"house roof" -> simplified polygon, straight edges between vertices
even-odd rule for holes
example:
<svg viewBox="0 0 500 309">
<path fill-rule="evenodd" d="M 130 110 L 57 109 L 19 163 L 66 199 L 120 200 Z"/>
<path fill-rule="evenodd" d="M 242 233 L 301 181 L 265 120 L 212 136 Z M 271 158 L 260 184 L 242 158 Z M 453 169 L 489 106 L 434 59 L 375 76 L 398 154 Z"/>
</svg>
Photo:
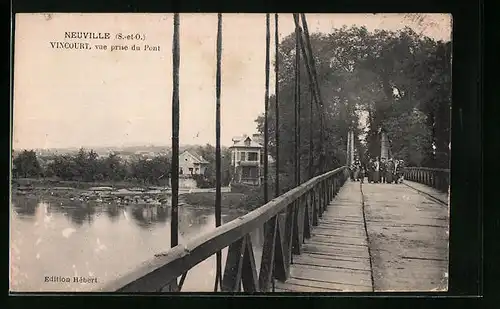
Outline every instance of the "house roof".
<svg viewBox="0 0 500 309">
<path fill-rule="evenodd" d="M 199 153 L 193 150 L 186 150 L 182 153 L 186 153 L 188 154 L 196 160 L 196 163 L 205 164 L 209 164 L 209 162 L 202 157 Z"/>
<path fill-rule="evenodd" d="M 230 147 L 229 148 L 241 147 L 246 148 L 262 148 L 263 146 L 257 142 L 253 140 L 249 137 L 247 137 L 243 140 L 238 140 L 240 141 L 236 142 Z M 246 141 L 250 141 L 249 142 L 247 145 Z"/>
</svg>

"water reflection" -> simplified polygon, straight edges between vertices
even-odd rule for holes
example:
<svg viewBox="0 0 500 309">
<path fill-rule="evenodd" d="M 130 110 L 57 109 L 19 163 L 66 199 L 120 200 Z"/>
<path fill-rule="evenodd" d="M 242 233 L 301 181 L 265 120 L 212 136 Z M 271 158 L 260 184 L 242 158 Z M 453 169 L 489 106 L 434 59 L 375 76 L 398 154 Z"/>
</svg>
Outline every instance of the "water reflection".
<svg viewBox="0 0 500 309">
<path fill-rule="evenodd" d="M 39 203 L 39 201 L 35 199 L 23 198 L 19 198 L 21 199 L 16 199 L 15 204 L 13 201 L 12 205 L 14 209 L 19 216 L 19 218 L 29 218 L 29 217 L 34 215 L 36 211 L 36 209 Z"/>
<path fill-rule="evenodd" d="M 155 253 L 167 251 L 170 247 L 170 208 L 159 205 L 134 205 L 124 206 L 109 204 L 95 204 L 68 200 L 63 202 L 46 201 L 23 197 L 15 197 L 12 202 L 11 217 L 11 289 L 17 291 L 90 291 L 95 287 L 90 284 L 71 283 L 46 283 L 45 276 L 92 276 L 98 278 L 99 283 L 111 280 L 137 267 L 140 263 L 153 257 Z M 197 209 L 180 207 L 179 212 L 179 242 L 183 243 L 211 231 L 215 228 L 215 218 L 211 209 Z M 191 270 L 184 285 L 183 291 L 212 291 L 215 277 L 215 257 L 210 257 Z M 252 236 L 255 250 L 256 264 L 260 264 L 262 232 L 257 231 Z M 223 213 L 223 223 L 233 220 L 243 213 L 227 213 Z M 222 253 L 225 260 L 226 249 Z"/>
<path fill-rule="evenodd" d="M 108 217 L 111 222 L 118 222 L 121 211 L 120 213 L 120 207 L 119 209 L 118 205 L 108 205 L 105 207 L 105 211 Z"/>
<path fill-rule="evenodd" d="M 142 206 L 132 206 L 131 211 L 131 216 L 135 219 L 138 226 L 148 229 L 149 228 L 156 224 L 161 223 L 165 224 L 167 220 L 168 216 L 167 215 L 167 211 L 165 206 L 154 206 L 144 205 Z"/>
<path fill-rule="evenodd" d="M 64 214 L 70 218 L 72 222 L 78 226 L 80 226 L 85 223 L 92 224 L 93 221 L 96 214 L 96 210 L 94 206 L 87 204 L 83 203 L 79 205 L 71 205 L 60 207 L 58 207 L 59 212 L 64 212 Z M 48 203 L 52 206 L 54 204 Z"/>
</svg>

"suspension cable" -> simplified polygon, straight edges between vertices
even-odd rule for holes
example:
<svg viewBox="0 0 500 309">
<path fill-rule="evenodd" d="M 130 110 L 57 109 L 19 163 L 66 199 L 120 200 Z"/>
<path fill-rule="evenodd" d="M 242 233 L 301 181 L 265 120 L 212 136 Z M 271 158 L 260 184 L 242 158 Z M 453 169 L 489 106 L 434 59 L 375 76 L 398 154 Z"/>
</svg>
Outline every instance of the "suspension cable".
<svg viewBox="0 0 500 309">
<path fill-rule="evenodd" d="M 313 152 L 314 147 L 313 138 L 313 102 L 314 100 L 313 95 L 314 97 L 312 90 L 311 93 L 310 102 L 309 121 L 310 119 L 309 126 L 309 179 L 312 179 L 314 175 L 313 174 L 313 161 L 314 163 Z"/>
<path fill-rule="evenodd" d="M 275 197 L 278 197 L 280 192 L 279 175 L 280 164 L 279 157 L 279 136 L 280 138 L 279 131 L 279 43 L 278 14 L 275 14 L 275 140 L 276 148 L 275 171 Z"/>
<path fill-rule="evenodd" d="M 315 103 L 319 113 L 320 112 L 320 108 L 319 104 L 318 93 L 312 72 L 311 68 L 310 59 L 312 55 L 307 52 L 305 46 L 303 35 L 300 35 L 300 45 L 305 65 L 309 83 L 309 87 L 311 94 L 310 129 L 310 138 L 309 161 L 309 177 L 312 178 L 314 174 L 313 168 L 314 162 L 313 153 L 314 145 L 313 141 L 312 120 L 313 110 L 312 112 L 313 103 Z M 299 14 L 294 15 L 294 20 L 296 27 L 301 28 L 299 22 Z M 322 120 L 320 117 L 320 122 Z"/>
<path fill-rule="evenodd" d="M 307 48 L 309 52 L 310 56 L 311 68 L 313 75 L 314 80 L 316 89 L 317 89 L 318 97 L 321 109 L 320 114 L 320 167 L 322 173 L 325 169 L 324 136 L 324 106 L 323 101 L 321 95 L 319 84 L 317 78 L 317 74 L 314 56 L 313 55 L 312 50 L 308 28 L 306 19 L 304 13 L 301 13 L 303 27 Z"/>
<path fill-rule="evenodd" d="M 174 247 L 178 245 L 178 192 L 179 170 L 179 78 L 180 56 L 179 29 L 179 14 L 175 12 L 173 23 L 173 42 L 172 46 L 173 64 L 173 83 L 172 106 L 172 154 L 171 187 L 172 192 L 171 199 L 171 247 Z"/>
<path fill-rule="evenodd" d="M 295 87 L 295 94 L 294 98 L 295 104 L 295 124 L 294 122 L 295 130 L 295 163 L 295 184 L 297 187 L 300 183 L 299 177 L 300 173 L 299 168 L 299 138 L 298 131 L 299 121 L 298 117 L 300 100 L 299 95 L 299 75 L 300 57 L 300 53 L 299 44 L 300 36 L 299 27 L 295 27 Z M 297 14 L 293 14 L 294 18 L 296 18 Z"/>
<path fill-rule="evenodd" d="M 221 87 L 221 71 L 222 37 L 222 14 L 218 13 L 217 40 L 216 50 L 217 48 L 216 79 L 216 188 L 215 211 L 216 228 L 221 225 L 221 145 L 220 140 L 221 114 L 220 109 Z M 222 285 L 222 257 L 220 249 L 216 254 L 216 277 L 214 290 L 216 293 L 218 286 Z"/>
<path fill-rule="evenodd" d="M 268 195 L 268 115 L 269 93 L 269 88 L 270 54 L 270 15 L 268 12 L 266 15 L 266 43 L 265 50 L 266 54 L 265 71 L 265 93 L 264 129 L 264 201 L 266 204 L 269 200 Z"/>
<path fill-rule="evenodd" d="M 299 49 L 300 51 L 301 41 L 300 42 L 301 34 L 301 27 L 296 28 L 297 33 L 296 40 L 296 60 L 297 92 L 297 129 L 296 127 L 297 135 L 297 173 L 298 185 L 302 184 L 301 183 L 301 149 L 300 144 L 301 146 L 301 92 L 300 77 L 301 73 L 300 64 L 300 58 L 301 60 Z M 296 14 L 297 18 L 300 15 Z"/>
<path fill-rule="evenodd" d="M 280 167 L 279 162 L 279 42 L 278 15 L 276 12 L 275 17 L 275 145 L 276 149 L 275 168 L 275 197 L 278 197 L 280 192 L 279 183 L 279 171 Z M 274 267 L 274 263 L 273 262 L 272 273 L 272 291 L 275 292 Z"/>
<path fill-rule="evenodd" d="M 309 83 L 310 90 L 314 97 L 315 101 L 315 102 L 319 107 L 319 100 L 317 97 L 317 92 L 315 88 L 316 86 L 313 77 L 311 69 L 310 60 L 311 54 L 310 56 L 306 50 L 306 45 L 304 42 L 304 37 L 302 34 L 300 37 L 300 45 L 305 65 Z M 294 16 L 294 20 L 296 27 L 297 27 L 301 28 L 301 32 L 303 35 L 302 29 L 299 23 L 299 19 L 298 14 Z"/>
</svg>

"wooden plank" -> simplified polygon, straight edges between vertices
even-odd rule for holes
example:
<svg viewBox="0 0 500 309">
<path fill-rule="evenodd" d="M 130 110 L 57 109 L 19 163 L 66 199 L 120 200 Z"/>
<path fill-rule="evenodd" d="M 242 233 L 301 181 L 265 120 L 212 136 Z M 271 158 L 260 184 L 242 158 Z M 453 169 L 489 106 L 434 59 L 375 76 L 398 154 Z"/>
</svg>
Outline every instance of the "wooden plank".
<svg viewBox="0 0 500 309">
<path fill-rule="evenodd" d="M 339 235 L 357 237 L 366 238 L 365 234 L 364 229 L 344 229 L 336 227 L 332 227 L 326 228 L 319 226 L 315 227 L 313 231 L 313 235 L 317 233 L 319 234 L 326 235 Z"/>
<path fill-rule="evenodd" d="M 363 218 L 363 214 L 361 212 L 359 213 L 349 212 L 351 213 L 343 212 L 336 212 L 331 216 L 326 216 L 324 215 L 320 220 L 321 223 L 332 224 L 364 224 Z M 352 217 L 347 217 L 348 214 L 352 215 L 350 216 Z M 344 218 L 344 220 L 338 219 L 340 218 Z"/>
<path fill-rule="evenodd" d="M 326 282 L 342 284 L 346 284 L 354 286 L 362 286 L 371 288 L 371 277 L 369 273 L 355 273 L 351 271 L 347 270 L 342 270 L 323 267 L 318 267 L 302 265 L 298 266 L 292 265 L 291 270 L 291 277 L 299 278 L 303 278 L 305 280 L 320 280 Z"/>
<path fill-rule="evenodd" d="M 325 236 L 318 234 L 317 233 L 314 237 L 314 241 L 319 242 L 330 242 L 333 244 L 343 244 L 350 245 L 367 246 L 366 238 L 357 237 L 339 236 L 329 235 L 331 236 Z M 306 240 L 307 243 L 310 240 Z"/>
<path fill-rule="evenodd" d="M 286 283 L 277 282 L 276 285 L 277 288 L 282 289 L 289 291 L 302 292 L 338 292 L 343 290 L 339 289 L 337 285 L 326 282 L 313 281 L 309 280 L 303 280 L 294 278 L 290 278 Z"/>
<path fill-rule="evenodd" d="M 288 293 L 291 292 L 295 292 L 292 290 L 290 290 L 282 288 L 276 288 L 275 286 L 275 292 L 284 292 Z"/>
<path fill-rule="evenodd" d="M 343 259 L 339 257 L 334 256 L 334 257 L 324 255 L 304 254 L 300 256 L 294 257 L 294 265 L 302 264 L 311 265 L 315 265 L 333 268 L 349 269 L 355 271 L 364 271 L 371 272 L 369 260 L 361 260 Z"/>
<path fill-rule="evenodd" d="M 333 221 L 331 220 L 327 221 L 321 220 L 320 222 L 320 226 L 323 227 L 328 227 L 333 226 L 331 227 L 346 228 L 353 228 L 358 229 L 356 228 L 364 229 L 364 224 L 362 221 L 358 222 L 353 222 L 337 221 Z"/>
<path fill-rule="evenodd" d="M 338 253 L 343 254 L 348 254 L 368 256 L 368 248 L 365 246 L 355 246 L 341 245 L 330 243 L 318 242 L 313 239 L 304 244 L 303 251 L 306 252 L 322 252 L 330 254 L 334 254 Z"/>
<path fill-rule="evenodd" d="M 294 285 L 308 285 L 314 287 L 320 288 L 324 292 L 370 292 L 372 291 L 371 287 L 364 286 L 360 285 L 355 285 L 343 283 L 333 282 L 327 282 L 319 280 L 315 280 L 300 278 L 291 277 L 286 283 L 280 283 L 280 288 L 290 290 L 295 289 L 299 290 L 301 288 Z M 288 285 L 289 282 L 292 285 Z"/>
<path fill-rule="evenodd" d="M 366 240 L 366 236 L 362 235 L 359 236 L 351 235 L 348 233 L 340 231 L 332 231 L 327 234 L 319 232 L 313 232 L 312 235 L 315 236 L 330 237 L 334 238 L 335 237 L 339 237 L 347 239 L 355 239 Z"/>
</svg>

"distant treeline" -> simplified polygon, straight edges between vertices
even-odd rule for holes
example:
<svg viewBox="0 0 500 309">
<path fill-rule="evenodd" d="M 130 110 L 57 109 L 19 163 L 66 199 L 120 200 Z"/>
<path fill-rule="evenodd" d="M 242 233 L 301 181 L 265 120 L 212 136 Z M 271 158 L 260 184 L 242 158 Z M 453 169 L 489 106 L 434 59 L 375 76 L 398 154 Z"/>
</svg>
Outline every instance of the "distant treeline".
<svg viewBox="0 0 500 309">
<path fill-rule="evenodd" d="M 99 182 L 120 182 L 125 181 L 133 183 L 157 185 L 167 185 L 170 179 L 171 165 L 171 157 L 165 153 L 151 158 L 133 157 L 129 160 L 124 160 L 116 154 L 112 153 L 105 157 L 101 157 L 93 150 L 86 150 L 82 148 L 75 154 L 54 155 L 47 164 L 41 164 L 41 160 L 37 156 L 35 150 L 25 150 L 16 155 L 13 161 L 13 178 L 56 178 L 66 181 Z M 210 163 L 204 175 L 198 175 L 194 177 L 199 187 L 210 187 L 215 186 L 215 162 L 211 162 L 212 156 L 205 157 Z M 223 185 L 229 184 L 230 178 L 229 165 L 225 163 L 222 178 Z M 212 150 L 209 144 L 196 150 Z M 230 156 L 222 158 L 229 160 Z"/>
</svg>

